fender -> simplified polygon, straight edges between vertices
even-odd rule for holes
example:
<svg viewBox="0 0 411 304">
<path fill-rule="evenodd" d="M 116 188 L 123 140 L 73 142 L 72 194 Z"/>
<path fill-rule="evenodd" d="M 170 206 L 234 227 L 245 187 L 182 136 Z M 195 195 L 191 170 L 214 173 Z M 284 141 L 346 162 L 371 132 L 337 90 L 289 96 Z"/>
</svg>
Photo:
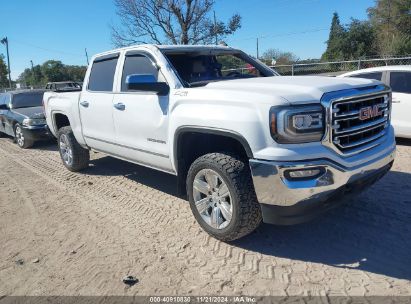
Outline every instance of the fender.
<svg viewBox="0 0 411 304">
<path fill-rule="evenodd" d="M 54 136 L 55 135 L 57 137 L 58 128 L 56 122 L 56 115 L 59 114 L 64 115 L 67 119 L 68 120 L 70 125 L 72 125 L 72 123 L 69 116 L 65 112 L 58 110 L 52 110 L 50 113 L 52 124 L 52 128 L 51 130 Z"/>
<path fill-rule="evenodd" d="M 225 129 L 213 128 L 201 126 L 181 126 L 177 128 L 177 129 L 174 135 L 174 141 L 173 152 L 175 168 L 178 174 L 178 153 L 179 140 L 184 133 L 191 132 L 203 133 L 222 136 L 229 137 L 238 141 L 243 147 L 249 159 L 253 159 L 253 153 L 247 140 L 240 134 L 234 131 Z"/>
</svg>

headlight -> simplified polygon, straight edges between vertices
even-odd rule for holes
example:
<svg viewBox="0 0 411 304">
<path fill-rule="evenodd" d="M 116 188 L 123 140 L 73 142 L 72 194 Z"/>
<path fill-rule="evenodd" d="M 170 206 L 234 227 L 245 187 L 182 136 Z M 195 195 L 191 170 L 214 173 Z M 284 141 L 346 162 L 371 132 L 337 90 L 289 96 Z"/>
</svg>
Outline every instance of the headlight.
<svg viewBox="0 0 411 304">
<path fill-rule="evenodd" d="M 46 120 L 44 119 L 28 119 L 28 118 L 23 120 L 23 125 L 26 126 L 33 126 L 44 125 L 46 124 Z"/>
<path fill-rule="evenodd" d="M 324 117 L 323 108 L 320 106 L 314 105 L 316 106 L 305 106 L 283 107 L 273 107 L 270 112 L 270 128 L 273 139 L 280 143 L 303 143 L 321 141 L 324 133 Z"/>
</svg>

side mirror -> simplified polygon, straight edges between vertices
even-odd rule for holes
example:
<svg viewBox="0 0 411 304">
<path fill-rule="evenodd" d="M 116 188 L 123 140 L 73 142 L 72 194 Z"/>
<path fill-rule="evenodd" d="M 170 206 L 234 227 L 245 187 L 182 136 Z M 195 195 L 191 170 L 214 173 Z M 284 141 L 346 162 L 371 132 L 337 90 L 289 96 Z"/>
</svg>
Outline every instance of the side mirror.
<svg viewBox="0 0 411 304">
<path fill-rule="evenodd" d="M 8 110 L 9 108 L 7 104 L 0 104 L 0 110 Z"/>
<path fill-rule="evenodd" d="M 157 82 L 156 77 L 150 74 L 131 74 L 126 77 L 126 84 L 127 90 L 132 91 L 141 91 L 154 92 L 161 96 L 165 96 L 169 94 L 170 88 L 167 83 L 163 82 Z"/>
</svg>

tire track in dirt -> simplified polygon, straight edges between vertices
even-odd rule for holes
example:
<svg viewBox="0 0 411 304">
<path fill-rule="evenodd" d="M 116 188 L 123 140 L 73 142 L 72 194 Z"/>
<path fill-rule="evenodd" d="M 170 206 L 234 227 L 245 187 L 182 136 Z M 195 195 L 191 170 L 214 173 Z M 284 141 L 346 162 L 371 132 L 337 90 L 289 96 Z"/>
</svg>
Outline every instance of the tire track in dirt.
<svg viewBox="0 0 411 304">
<path fill-rule="evenodd" d="M 57 241 L 62 242 L 62 238 L 65 238 L 75 232 L 76 226 L 74 225 L 70 225 L 73 218 L 80 218 L 80 216 L 76 216 L 76 210 L 70 205 L 65 205 L 64 208 L 58 208 L 53 211 L 53 215 L 58 219 L 57 228 L 55 231 L 53 226 L 49 229 L 53 231 L 50 237 L 53 241 Z M 91 250 L 85 251 L 81 252 L 75 257 L 80 258 L 90 256 L 81 265 L 89 265 L 92 267 L 84 267 L 81 271 L 81 276 L 77 277 L 77 282 L 82 281 L 91 285 L 95 281 L 102 281 L 96 278 L 101 275 L 101 269 L 108 268 L 103 263 L 99 264 L 95 262 L 95 258 L 93 254 L 89 254 Z M 95 233 L 93 229 L 83 232 L 80 239 L 75 240 L 76 245 L 78 246 L 78 242 L 85 244 L 92 243 L 101 235 L 109 236 L 110 234 L 104 233 L 104 228 L 109 223 L 106 223 L 101 227 Z M 60 253 L 58 259 L 64 263 L 68 259 L 66 255 Z M 61 226 L 64 226 L 64 234 L 60 235 L 59 227 L 61 230 Z M 49 277 L 55 281 L 59 280 L 53 275 L 49 275 Z M 43 269 L 43 274 L 48 271 Z M 89 276 L 83 277 L 84 274 L 88 274 Z M 110 260 L 114 260 L 111 256 Z M 27 281 L 26 283 L 21 285 L 27 285 Z M 54 273 L 58 272 L 60 271 L 54 271 Z M 114 234 L 113 230 L 111 234 Z M 89 216 L 90 212 L 88 212 Z"/>
<path fill-rule="evenodd" d="M 129 260 L 129 264 L 146 274 L 146 283 L 151 282 L 158 292 L 169 293 L 178 290 L 180 294 L 205 290 L 215 293 L 231 294 L 237 292 L 257 291 L 261 294 L 298 294 L 305 288 L 314 294 L 326 291 L 330 293 L 355 294 L 353 276 L 360 274 L 361 284 L 373 286 L 379 281 L 385 282 L 383 288 L 401 294 L 411 290 L 409 282 L 373 273 L 367 270 L 379 272 L 374 264 L 381 263 L 382 267 L 381 273 L 387 273 L 386 268 L 391 266 L 395 275 L 406 260 L 402 254 L 397 260 L 394 253 L 380 254 L 373 259 L 373 268 L 366 268 L 362 271 L 339 266 L 337 262 L 344 261 L 343 255 L 348 255 L 347 260 L 354 260 L 352 246 L 364 251 L 364 246 L 378 249 L 379 245 L 373 234 L 381 232 L 380 224 L 388 224 L 385 233 L 394 233 L 401 229 L 401 236 L 410 231 L 409 210 L 406 205 L 381 204 L 377 206 L 364 194 L 359 199 L 361 205 L 350 205 L 325 217 L 317 224 L 306 225 L 301 228 L 275 228 L 265 226 L 243 241 L 232 244 L 222 243 L 201 232 L 193 218 L 187 202 L 122 175 L 122 171 L 109 168 L 105 172 L 98 168 L 90 168 L 84 173 L 72 173 L 67 171 L 61 163 L 58 152 L 37 150 L 22 150 L 11 144 L 6 143 L 0 147 L 0 153 L 8 155 L 17 163 L 60 189 L 70 193 L 88 216 L 91 222 L 105 222 L 112 230 L 100 224 L 90 238 L 83 239 L 87 251 L 83 252 L 87 267 L 82 271 L 88 279 L 84 282 L 88 286 L 96 286 L 97 290 L 113 290 L 113 286 L 107 288 L 108 278 L 114 279 L 119 270 L 112 266 L 109 271 L 102 271 L 104 264 L 103 259 L 95 261 L 95 253 L 86 244 L 96 238 L 108 247 L 99 248 L 102 252 L 111 251 L 107 253 L 107 260 L 124 265 L 124 257 Z M 329 253 L 336 256 L 335 261 L 329 261 L 318 252 L 319 258 L 314 255 L 297 254 L 305 247 L 324 247 L 324 240 L 331 240 L 329 233 L 334 233 L 336 241 L 329 244 Z M 388 188 L 382 199 L 389 199 L 397 190 Z M 397 239 L 384 243 L 383 251 L 395 245 Z M 73 283 L 67 287 L 80 293 L 85 290 Z M 156 272 L 160 272 L 165 278 L 149 280 Z M 401 245 L 401 253 L 409 248 L 409 240 Z M 121 248 L 127 248 L 121 256 L 115 256 Z M 62 217 L 72 212 L 63 208 Z M 156 261 L 159 255 L 166 257 L 162 262 Z M 93 160 L 98 160 L 100 155 L 93 155 Z M 376 292 L 371 287 L 367 292 Z M 309 235 L 305 241 L 303 235 Z M 159 286 L 160 280 L 165 285 Z M 329 230 L 324 232 L 322 226 Z M 361 240 L 357 245 L 355 239 Z M 164 176 L 160 176 L 159 184 Z M 341 281 L 341 275 L 346 279 Z"/>
<path fill-rule="evenodd" d="M 121 232 L 127 234 L 127 224 L 132 220 L 127 220 L 126 216 L 131 214 L 128 209 L 144 214 L 151 214 L 150 220 L 139 221 L 139 225 L 143 225 L 148 228 L 139 232 L 148 234 L 145 241 L 149 244 L 152 243 L 153 232 L 149 230 L 158 226 L 158 221 L 163 222 L 164 215 L 155 217 L 158 212 L 152 208 L 148 208 L 139 200 L 140 208 L 132 208 L 139 204 L 133 204 L 134 199 L 129 199 L 125 196 L 135 195 L 134 191 L 127 191 L 124 195 L 124 183 L 122 183 L 122 193 L 117 193 L 115 200 L 123 205 L 126 204 L 126 208 L 121 208 L 126 212 L 121 215 L 113 213 L 115 205 L 110 204 L 112 190 L 107 190 L 107 183 L 111 183 L 111 181 L 97 182 L 102 180 L 98 178 L 75 174 L 66 172 L 59 161 L 57 165 L 53 160 L 48 159 L 46 160 L 42 159 L 40 155 L 33 157 L 25 151 L 14 150 L 13 147 L 8 147 L 8 154 L 23 166 L 34 173 L 40 175 L 60 188 L 63 183 L 65 189 L 71 189 L 81 188 L 75 191 L 75 193 L 79 199 L 87 202 L 88 208 L 94 204 L 104 203 L 106 208 L 102 209 L 101 204 L 97 212 L 103 218 L 110 216 L 122 219 L 123 227 L 120 227 Z M 103 195 L 104 199 L 99 198 L 98 195 Z M 88 183 L 93 179 L 92 186 Z M 150 199 L 149 203 L 153 203 L 153 199 Z M 130 218 L 135 220 L 135 215 Z M 26 155 L 21 156 L 21 152 Z M 150 193 L 144 196 L 150 196 Z M 93 191 L 89 190 L 94 187 Z"/>
</svg>

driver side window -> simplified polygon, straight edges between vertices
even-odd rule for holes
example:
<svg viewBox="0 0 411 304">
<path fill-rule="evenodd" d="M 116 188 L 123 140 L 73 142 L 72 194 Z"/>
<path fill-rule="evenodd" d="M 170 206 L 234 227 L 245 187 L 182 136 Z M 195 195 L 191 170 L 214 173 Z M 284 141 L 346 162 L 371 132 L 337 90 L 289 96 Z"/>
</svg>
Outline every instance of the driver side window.
<svg viewBox="0 0 411 304">
<path fill-rule="evenodd" d="M 126 92 L 128 91 L 126 82 L 127 76 L 136 74 L 141 75 L 153 75 L 156 81 L 164 81 L 162 76 L 159 72 L 157 68 L 154 64 L 149 58 L 144 55 L 140 54 L 134 54 L 132 55 L 126 55 L 123 69 L 121 85 L 121 91 Z"/>
<path fill-rule="evenodd" d="M 5 105 L 8 107 L 11 105 L 9 105 L 10 101 L 10 98 L 8 93 L 3 93 L 5 94 L 0 94 L 0 106 Z"/>
</svg>

